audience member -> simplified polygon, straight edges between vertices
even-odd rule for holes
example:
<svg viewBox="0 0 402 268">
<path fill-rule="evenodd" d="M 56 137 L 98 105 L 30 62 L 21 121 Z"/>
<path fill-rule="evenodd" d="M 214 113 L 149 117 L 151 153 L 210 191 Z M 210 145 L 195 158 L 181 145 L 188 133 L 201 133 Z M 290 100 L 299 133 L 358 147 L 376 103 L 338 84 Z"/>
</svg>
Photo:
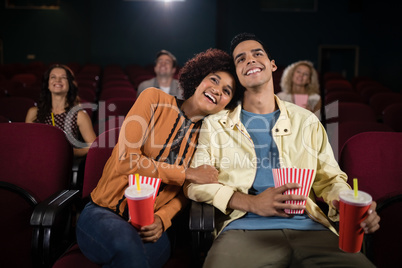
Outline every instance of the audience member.
<svg viewBox="0 0 402 268">
<path fill-rule="evenodd" d="M 280 84 L 282 91 L 277 94 L 277 95 L 281 100 L 291 102 L 296 104 L 313 112 L 319 111 L 321 107 L 320 87 L 317 73 L 313 65 L 310 61 L 298 61 L 286 67 L 282 75 L 281 79 Z"/>
<path fill-rule="evenodd" d="M 97 186 L 91 194 L 92 201 L 87 204 L 79 218 L 77 226 L 77 240 L 81 250 L 91 261 L 109 267 L 161 267 L 170 256 L 170 243 L 166 231 L 172 225 L 172 218 L 188 203 L 182 192 L 182 186 L 185 180 L 195 183 L 216 183 L 218 174 L 213 167 L 199 168 L 187 168 L 194 152 L 203 118 L 235 104 L 236 82 L 233 62 L 227 53 L 217 49 L 210 49 L 205 52 L 200 53 L 186 63 L 181 71 L 180 84 L 184 91 L 184 102 L 156 88 L 149 88 L 141 94 L 126 117 L 121 129 L 119 139 L 104 169 L 103 174 Z M 128 185 L 128 175 L 136 173 L 143 176 L 160 178 L 162 183 L 154 205 L 154 223 L 137 230 L 128 221 L 128 211 L 124 191 Z"/>
<path fill-rule="evenodd" d="M 78 90 L 73 72 L 67 66 L 57 64 L 52 66 L 44 73 L 40 99 L 38 103 L 38 107 L 32 107 L 28 110 L 25 122 L 30 123 L 42 123 L 55 126 L 63 130 L 70 142 L 74 147 L 74 156 L 79 157 L 86 155 L 91 144 L 95 140 L 96 136 L 92 124 L 91 120 L 85 110 L 81 109 L 79 105 Z M 81 138 L 85 141 L 81 142 Z"/>
<path fill-rule="evenodd" d="M 196 168 L 212 164 L 219 172 L 218 179 L 219 183 L 202 185 L 187 181 L 184 190 L 190 199 L 200 202 L 206 202 L 216 207 L 216 225 L 218 234 L 205 260 L 204 267 L 374 267 L 362 253 L 349 254 L 339 250 L 337 231 L 330 221 L 338 221 L 339 191 L 350 189 L 346 174 L 341 171 L 334 157 L 324 128 L 316 117 L 309 111 L 291 103 L 282 101 L 274 95 L 272 72 L 278 68 L 264 44 L 255 35 L 246 33 L 235 36 L 231 44 L 231 51 L 234 61 L 238 78 L 245 90 L 242 104 L 231 111 L 223 111 L 204 119 L 197 148 L 190 167 Z M 273 179 L 272 168 L 291 167 L 314 169 L 315 173 L 309 197 L 294 194 L 284 195 L 284 191 L 300 188 L 299 184 L 291 183 L 275 188 Z M 379 218 L 376 212 L 376 203 L 372 202 L 368 215 L 361 225 L 366 233 L 371 233 L 379 229 Z M 315 202 L 315 196 L 322 198 L 329 206 L 328 219 Z M 292 215 L 285 213 L 284 209 L 304 209 L 304 214 Z M 306 205 L 286 204 L 287 200 L 306 201 Z"/>
<path fill-rule="evenodd" d="M 160 89 L 165 92 L 180 99 L 183 99 L 183 90 L 180 88 L 178 79 L 174 79 L 174 75 L 176 71 L 177 63 L 176 57 L 173 54 L 166 50 L 162 50 L 157 53 L 156 58 L 154 69 L 156 75 L 153 79 L 146 80 L 140 83 L 137 89 L 137 96 L 147 88 L 151 87 L 155 87 Z"/>
</svg>

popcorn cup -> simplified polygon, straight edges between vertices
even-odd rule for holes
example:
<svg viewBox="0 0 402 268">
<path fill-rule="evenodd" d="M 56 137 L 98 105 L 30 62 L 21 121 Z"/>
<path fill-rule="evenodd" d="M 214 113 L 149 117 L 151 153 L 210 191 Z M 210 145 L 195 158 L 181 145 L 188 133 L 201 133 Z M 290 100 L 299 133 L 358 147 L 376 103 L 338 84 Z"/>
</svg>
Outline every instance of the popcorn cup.
<svg viewBox="0 0 402 268">
<path fill-rule="evenodd" d="M 360 251 L 363 242 L 364 232 L 360 225 L 360 224 L 367 216 L 367 212 L 372 202 L 372 197 L 368 194 L 361 191 L 357 191 L 357 197 L 354 196 L 354 190 L 349 190 L 340 192 L 339 197 L 340 198 L 339 207 L 340 218 L 339 223 L 339 248 L 345 252 L 356 253 Z"/>
<path fill-rule="evenodd" d="M 297 183 L 301 185 L 301 188 L 297 189 L 291 189 L 284 192 L 285 196 L 290 194 L 295 195 L 302 195 L 308 197 L 312 183 L 314 174 L 314 169 L 286 168 L 282 168 L 278 169 L 272 169 L 275 186 L 276 188 L 281 186 L 287 183 Z M 303 214 L 305 209 L 300 209 L 296 210 L 292 209 L 284 209 L 285 213 L 290 214 Z M 307 200 L 289 200 L 285 202 L 288 204 L 305 205 Z"/>
<path fill-rule="evenodd" d="M 129 186 L 125 191 L 125 197 L 127 198 L 127 202 L 129 210 L 130 221 L 132 225 L 138 229 L 144 226 L 151 225 L 154 221 L 154 199 L 153 197 L 155 190 L 153 186 L 146 184 L 140 184 L 140 189 L 139 191 L 136 185 Z"/>
</svg>

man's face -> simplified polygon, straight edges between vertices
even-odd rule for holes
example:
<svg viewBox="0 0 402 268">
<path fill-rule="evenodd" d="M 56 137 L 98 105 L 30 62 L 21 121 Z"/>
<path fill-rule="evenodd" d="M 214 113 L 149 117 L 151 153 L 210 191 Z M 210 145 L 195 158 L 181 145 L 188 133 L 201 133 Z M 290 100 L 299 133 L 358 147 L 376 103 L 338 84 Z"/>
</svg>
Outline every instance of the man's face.
<svg viewBox="0 0 402 268">
<path fill-rule="evenodd" d="M 240 82 L 245 88 L 249 88 L 260 87 L 268 83 L 272 78 L 272 72 L 276 70 L 277 68 L 274 61 L 269 59 L 267 54 L 264 50 L 262 46 L 258 41 L 251 40 L 240 42 L 234 50 L 233 53 L 234 62 L 236 67 L 236 72 Z"/>
<path fill-rule="evenodd" d="M 171 57 L 165 54 L 160 55 L 156 61 L 156 64 L 154 68 L 156 75 L 165 76 L 173 76 L 176 70 L 176 68 L 173 68 L 173 61 Z"/>
</svg>

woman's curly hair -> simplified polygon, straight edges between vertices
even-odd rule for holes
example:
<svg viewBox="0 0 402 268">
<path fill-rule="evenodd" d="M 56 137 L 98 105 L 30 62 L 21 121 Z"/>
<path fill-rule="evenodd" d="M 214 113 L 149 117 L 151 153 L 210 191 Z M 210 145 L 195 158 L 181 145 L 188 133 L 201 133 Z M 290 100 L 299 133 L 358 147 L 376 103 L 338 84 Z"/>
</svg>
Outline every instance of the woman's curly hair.
<svg viewBox="0 0 402 268">
<path fill-rule="evenodd" d="M 241 92 L 243 91 L 237 78 L 234 65 L 233 60 L 229 54 L 222 50 L 211 48 L 196 55 L 191 59 L 187 61 L 180 71 L 179 81 L 180 85 L 183 90 L 183 98 L 186 100 L 191 97 L 204 78 L 211 73 L 215 73 L 219 71 L 224 71 L 230 73 L 235 80 L 235 87 L 233 97 L 230 103 L 225 108 L 231 109 L 236 106 L 241 96 Z"/>
<path fill-rule="evenodd" d="M 38 104 L 38 108 L 37 117 L 36 121 L 42 123 L 44 122 L 46 117 L 51 113 L 52 109 L 52 102 L 51 93 L 49 90 L 49 79 L 51 71 L 56 68 L 60 68 L 66 71 L 69 87 L 67 95 L 67 103 L 66 112 L 67 112 L 76 105 L 77 105 L 79 101 L 78 96 L 78 88 L 73 71 L 69 67 L 65 65 L 58 64 L 54 64 L 45 72 L 43 76 L 41 92 L 40 97 Z"/>
<path fill-rule="evenodd" d="M 317 71 L 315 69 L 312 62 L 304 60 L 300 61 L 298 61 L 292 64 L 285 68 L 282 75 L 280 83 L 281 88 L 283 92 L 290 94 L 292 93 L 292 83 L 293 75 L 295 70 L 297 66 L 303 65 L 307 66 L 310 70 L 311 75 L 310 76 L 310 82 L 306 87 L 306 88 L 308 95 L 316 94 L 320 94 L 320 88 L 319 84 Z"/>
</svg>

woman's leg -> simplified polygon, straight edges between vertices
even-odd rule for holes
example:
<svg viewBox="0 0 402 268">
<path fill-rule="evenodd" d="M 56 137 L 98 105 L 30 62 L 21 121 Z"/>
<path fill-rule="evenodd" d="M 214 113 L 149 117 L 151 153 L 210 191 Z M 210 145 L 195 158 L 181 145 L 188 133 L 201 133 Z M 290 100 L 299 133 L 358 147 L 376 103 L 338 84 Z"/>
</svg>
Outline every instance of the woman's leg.
<svg viewBox="0 0 402 268">
<path fill-rule="evenodd" d="M 93 262 L 101 264 L 107 267 L 154 267 L 154 265 L 162 265 L 168 258 L 170 254 L 170 244 L 165 233 L 156 243 L 148 244 L 144 244 L 141 240 L 137 231 L 133 226 L 118 215 L 107 209 L 96 205 L 91 202 L 86 205 L 79 218 L 77 226 L 77 241 L 80 248 L 84 255 Z"/>
</svg>

